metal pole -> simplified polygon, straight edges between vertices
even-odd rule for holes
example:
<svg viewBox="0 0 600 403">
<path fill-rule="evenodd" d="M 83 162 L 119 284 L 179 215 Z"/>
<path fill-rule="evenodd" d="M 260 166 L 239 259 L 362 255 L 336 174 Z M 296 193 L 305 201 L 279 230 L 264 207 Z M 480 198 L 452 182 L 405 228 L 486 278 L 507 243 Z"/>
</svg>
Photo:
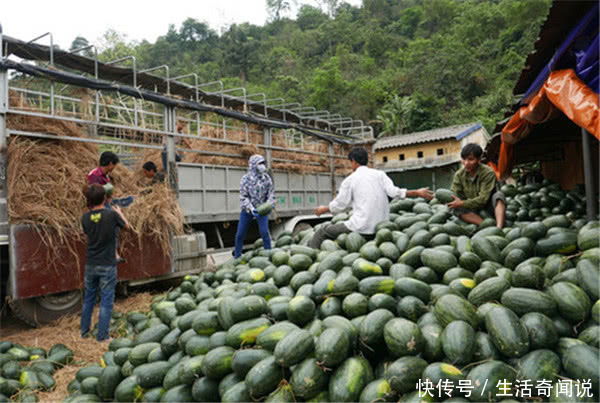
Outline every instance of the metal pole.
<svg viewBox="0 0 600 403">
<path fill-rule="evenodd" d="M 4 200 L 7 196 L 6 176 L 7 166 L 7 137 L 6 116 L 8 108 L 8 74 L 7 70 L 1 69 L 0 72 L 0 187 L 0 197 Z M 2 29 L 0 25 L 0 49 L 3 49 L 4 44 L 3 39 Z M 1 221 L 7 221 L 7 217 L 1 217 Z M 0 52 L 0 58 L 4 58 L 3 52 Z"/>
<path fill-rule="evenodd" d="M 592 163 L 591 147 L 590 140 L 591 135 L 583 127 L 581 130 L 583 154 L 583 160 L 584 176 L 586 200 L 586 215 L 588 220 L 593 220 L 598 213 L 597 209 L 598 201 L 596 198 L 596 193 Z"/>
<path fill-rule="evenodd" d="M 170 87 L 169 70 L 169 66 L 167 65 L 162 65 L 158 66 L 142 70 L 141 70 L 137 73 L 146 73 L 160 69 L 165 69 L 166 73 L 166 77 L 167 95 L 170 95 Z"/>
<path fill-rule="evenodd" d="M 271 148 L 272 142 L 272 133 L 271 128 L 267 127 L 263 127 L 263 143 L 265 147 L 266 159 L 265 157 L 267 169 L 271 169 L 272 167 L 272 152 Z"/>
<path fill-rule="evenodd" d="M 167 172 L 169 185 L 177 194 L 177 181 L 176 160 L 175 156 L 176 152 L 175 147 L 175 140 L 173 134 L 175 127 L 175 108 L 170 106 L 165 108 L 165 130 L 167 133 L 166 145 L 167 157 Z"/>
<path fill-rule="evenodd" d="M 134 88 L 137 88 L 137 77 L 136 64 L 136 60 L 135 56 L 127 56 L 122 58 L 121 58 L 111 61 L 104 63 L 107 65 L 115 64 L 122 61 L 130 59 L 132 60 L 133 69 L 133 84 Z M 137 109 L 137 104 L 135 96 L 133 99 L 134 111 L 134 124 L 136 127 L 138 122 Z"/>
</svg>

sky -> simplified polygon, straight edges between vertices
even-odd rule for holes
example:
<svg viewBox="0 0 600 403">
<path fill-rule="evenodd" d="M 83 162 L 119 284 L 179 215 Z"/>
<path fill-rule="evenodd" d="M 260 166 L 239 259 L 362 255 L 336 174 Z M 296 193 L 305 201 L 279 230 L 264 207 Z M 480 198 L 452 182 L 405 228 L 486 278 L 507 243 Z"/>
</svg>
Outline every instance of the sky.
<svg viewBox="0 0 600 403">
<path fill-rule="evenodd" d="M 169 25 L 173 24 L 178 28 L 185 19 L 192 18 L 205 22 L 218 32 L 221 28 L 245 22 L 257 25 L 263 25 L 267 19 L 266 0 L 145 0 L 104 0 L 96 2 L 77 0 L 31 0 L 27 2 L 4 0 L 0 9 L 0 23 L 4 34 L 27 42 L 47 32 L 52 32 L 53 42 L 64 49 L 68 49 L 76 36 L 83 36 L 92 44 L 100 44 L 102 35 L 109 29 L 113 29 L 122 34 L 130 41 L 141 41 L 145 39 L 152 43 L 160 36 L 167 33 Z M 299 0 L 298 3 L 316 6 L 318 0 Z M 352 5 L 360 6 L 362 0 L 344 0 Z M 44 45 L 49 45 L 49 38 L 45 37 L 37 42 Z M 289 17 L 295 17 L 294 10 Z"/>
</svg>

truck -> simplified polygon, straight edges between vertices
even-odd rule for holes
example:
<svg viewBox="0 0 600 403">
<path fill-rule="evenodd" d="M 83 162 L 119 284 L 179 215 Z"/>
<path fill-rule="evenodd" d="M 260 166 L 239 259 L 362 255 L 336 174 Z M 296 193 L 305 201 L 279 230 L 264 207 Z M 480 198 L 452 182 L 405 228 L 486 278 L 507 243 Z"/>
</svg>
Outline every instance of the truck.
<svg viewBox="0 0 600 403">
<path fill-rule="evenodd" d="M 180 277 L 206 269 L 210 262 L 230 253 L 240 212 L 239 183 L 247 168 L 247 157 L 254 152 L 264 155 L 275 184 L 276 212 L 270 216 L 273 237 L 284 231 L 301 231 L 322 220 L 313 214 L 315 207 L 329 202 L 349 169 L 347 158 L 350 148 L 357 145 L 373 148 L 373 129 L 361 121 L 279 99 L 268 99 L 265 94 L 248 94 L 244 87 L 226 88 L 222 81 L 204 82 L 195 73 L 170 77 L 168 65 L 138 69 L 134 55 L 111 61 L 101 61 L 93 45 L 71 51 L 56 49 L 50 32 L 27 42 L 3 34 L 0 25 L 0 238 L 2 291 L 15 315 L 32 326 L 48 323 L 65 314 L 75 312 L 81 308 L 85 255 L 85 241 L 70 239 L 59 245 L 48 243 L 44 236 L 54 231 L 43 223 L 12 219 L 10 213 L 13 201 L 10 186 L 10 142 L 17 138 L 28 138 L 60 147 L 69 142 L 90 143 L 102 150 L 115 150 L 125 165 L 134 170 L 145 156 L 166 153 L 167 178 L 183 216 L 185 235 L 170 235 L 170 253 L 164 253 L 150 234 L 140 234 L 139 241 L 126 250 L 127 263 L 119 265 L 118 278 L 121 287 Z M 36 119 L 51 123 L 75 125 L 83 134 L 49 133 L 38 125 L 27 126 Z M 79 54 L 84 50 L 94 55 L 90 57 Z M 49 40 L 49 46 L 40 44 L 40 40 Z M 176 155 L 186 156 L 178 162 Z"/>
</svg>

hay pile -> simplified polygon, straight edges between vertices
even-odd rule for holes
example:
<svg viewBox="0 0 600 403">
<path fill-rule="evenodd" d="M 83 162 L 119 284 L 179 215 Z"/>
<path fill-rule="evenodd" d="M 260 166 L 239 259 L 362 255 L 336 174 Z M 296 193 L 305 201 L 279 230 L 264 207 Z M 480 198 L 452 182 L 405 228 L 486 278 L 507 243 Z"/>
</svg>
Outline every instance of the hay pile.
<svg viewBox="0 0 600 403">
<path fill-rule="evenodd" d="M 59 136 L 86 137 L 85 129 L 74 123 L 43 118 L 9 115 L 7 125 L 12 129 L 57 135 L 58 140 L 28 138 L 16 136 L 10 139 L 8 146 L 8 213 L 10 223 L 32 224 L 53 250 L 52 245 L 65 245 L 75 254 L 74 245 L 84 239 L 79 217 L 87 210 L 83 191 L 87 173 L 97 165 L 100 153 L 97 145 L 74 141 L 60 141 Z M 183 215 L 175 197 L 166 184 L 156 185 L 150 188 L 146 186 L 141 168 L 133 172 L 119 164 L 112 174 L 115 190 L 114 197 L 133 195 L 136 202 L 123 211 L 131 226 L 130 231 L 122 231 L 120 246 L 125 249 L 132 242 L 138 242 L 141 248 L 142 235 L 148 235 L 155 239 L 165 254 L 170 254 L 170 234 L 183 234 Z"/>
<path fill-rule="evenodd" d="M 184 138 L 180 140 L 179 149 L 186 149 L 202 151 L 208 153 L 188 152 L 180 152 L 183 162 L 213 165 L 247 167 L 249 157 L 254 154 L 265 154 L 264 149 L 259 146 L 264 144 L 263 135 L 255 132 L 260 128 L 254 125 L 250 125 L 248 134 L 243 130 L 228 130 L 226 140 L 230 141 L 243 142 L 249 141 L 250 143 L 242 146 L 213 140 L 225 140 L 221 129 L 213 126 L 203 125 L 200 131 L 200 135 L 203 139 Z M 274 161 L 272 165 L 274 169 L 300 173 L 328 173 L 330 169 L 329 157 L 300 152 L 297 144 L 290 148 L 281 132 L 274 132 L 272 139 L 273 146 L 289 149 L 285 151 L 275 149 L 272 153 L 272 158 L 289 161 Z M 329 154 L 328 142 L 317 140 L 303 145 L 305 151 Z M 350 165 L 345 158 L 335 158 L 335 165 L 336 175 L 346 175 L 351 171 Z M 151 150 L 143 153 L 142 164 L 146 161 L 153 161 L 161 169 L 162 165 L 160 151 L 156 150 Z M 350 150 L 350 145 L 334 144 L 334 152 L 338 155 L 346 156 Z M 231 156 L 210 155 L 210 153 L 230 154 Z M 181 132 L 188 133 L 187 127 L 181 126 Z"/>
</svg>

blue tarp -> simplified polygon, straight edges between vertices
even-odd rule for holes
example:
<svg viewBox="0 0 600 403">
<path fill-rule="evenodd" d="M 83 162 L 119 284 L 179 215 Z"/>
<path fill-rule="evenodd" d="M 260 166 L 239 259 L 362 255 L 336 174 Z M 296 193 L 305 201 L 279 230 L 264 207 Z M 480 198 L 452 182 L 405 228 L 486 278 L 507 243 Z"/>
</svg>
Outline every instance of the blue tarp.
<svg viewBox="0 0 600 403">
<path fill-rule="evenodd" d="M 600 93 L 599 70 L 599 55 L 598 50 L 599 44 L 599 3 L 596 4 L 579 22 L 571 31 L 559 47 L 552 58 L 540 72 L 523 97 L 519 104 L 527 104 L 532 96 L 536 94 L 542 86 L 548 77 L 551 71 L 570 68 L 574 69 L 578 77 L 591 89 L 596 93 Z"/>
</svg>

